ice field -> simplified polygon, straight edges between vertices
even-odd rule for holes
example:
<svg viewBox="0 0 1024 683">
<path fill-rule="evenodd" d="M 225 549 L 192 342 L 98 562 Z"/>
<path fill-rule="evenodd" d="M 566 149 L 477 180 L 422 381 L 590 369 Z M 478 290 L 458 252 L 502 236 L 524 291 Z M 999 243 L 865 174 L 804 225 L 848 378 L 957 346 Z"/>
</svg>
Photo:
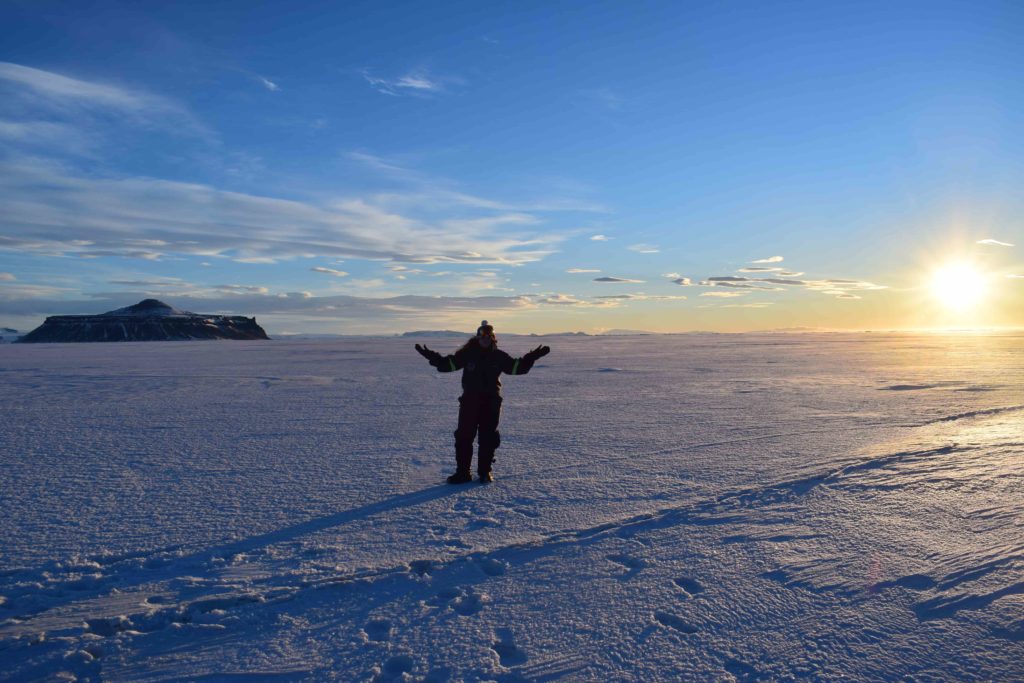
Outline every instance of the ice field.
<svg viewBox="0 0 1024 683">
<path fill-rule="evenodd" d="M 500 337 L 500 346 L 517 357 L 543 341 L 553 349 L 527 376 L 507 377 L 494 485 L 449 486 L 460 377 L 436 372 L 413 349 L 414 338 L 0 346 L 0 468 L 0 680 L 223 681 L 681 681 L 815 680 L 1012 681 L 1024 680 L 1024 336 L 863 334 L 709 335 L 613 337 Z M 446 354 L 464 340 L 455 338 L 425 342 Z"/>
</svg>

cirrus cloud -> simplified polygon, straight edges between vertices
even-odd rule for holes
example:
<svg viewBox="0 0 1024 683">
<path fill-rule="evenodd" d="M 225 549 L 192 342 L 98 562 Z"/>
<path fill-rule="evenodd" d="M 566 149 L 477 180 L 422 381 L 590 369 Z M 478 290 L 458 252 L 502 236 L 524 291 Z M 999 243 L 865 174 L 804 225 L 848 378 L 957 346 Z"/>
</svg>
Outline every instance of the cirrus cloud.
<svg viewBox="0 0 1024 683">
<path fill-rule="evenodd" d="M 658 246 L 647 244 L 642 243 L 638 244 L 635 244 L 628 247 L 629 250 L 644 254 L 657 253 L 661 252 Z"/>
<path fill-rule="evenodd" d="M 392 203 L 389 197 L 351 197 L 316 203 L 226 191 L 208 185 L 141 177 L 125 178 L 98 177 L 72 174 L 60 166 L 35 159 L 0 159 L 0 202 L 6 206 L 0 221 L 0 249 L 29 252 L 86 256 L 125 256 L 155 260 L 166 254 L 226 256 L 243 263 L 269 263 L 311 254 L 330 257 L 349 257 L 411 263 L 486 263 L 517 264 L 540 260 L 565 236 L 535 231 L 541 218 L 525 213 L 446 205 L 442 208 L 422 203 Z M 141 250 L 124 239 L 127 234 L 156 246 Z M 450 216 L 436 218 L 437 208 L 448 209 Z"/>
<path fill-rule="evenodd" d="M 641 280 L 630 279 L 608 276 L 596 278 L 593 279 L 594 282 L 609 283 L 620 283 L 639 284 L 645 282 Z"/>
<path fill-rule="evenodd" d="M 345 271 L 323 267 L 311 267 L 310 270 L 316 272 L 327 274 L 337 277 L 345 277 L 349 275 L 349 273 Z"/>
</svg>

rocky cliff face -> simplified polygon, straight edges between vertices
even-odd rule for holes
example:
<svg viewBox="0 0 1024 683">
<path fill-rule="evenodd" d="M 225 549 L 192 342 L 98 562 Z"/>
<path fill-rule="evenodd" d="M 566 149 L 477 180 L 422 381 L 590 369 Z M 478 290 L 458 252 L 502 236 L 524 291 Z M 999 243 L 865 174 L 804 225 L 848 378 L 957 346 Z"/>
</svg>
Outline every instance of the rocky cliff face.
<svg viewBox="0 0 1024 683">
<path fill-rule="evenodd" d="M 39 327 L 19 339 L 18 343 L 70 342 L 150 341 L 229 339 L 242 340 L 269 339 L 265 331 L 251 317 L 196 314 L 175 309 L 155 299 L 146 299 L 138 304 L 93 316 L 51 316 Z"/>
</svg>

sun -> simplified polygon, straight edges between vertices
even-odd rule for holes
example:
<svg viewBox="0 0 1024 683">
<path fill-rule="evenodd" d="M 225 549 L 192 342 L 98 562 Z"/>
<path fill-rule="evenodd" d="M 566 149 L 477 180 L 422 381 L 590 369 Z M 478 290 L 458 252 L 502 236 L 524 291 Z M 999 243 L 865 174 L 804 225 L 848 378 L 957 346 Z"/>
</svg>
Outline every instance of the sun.
<svg viewBox="0 0 1024 683">
<path fill-rule="evenodd" d="M 986 277 L 970 264 L 966 263 L 947 263 L 934 271 L 931 282 L 931 290 L 934 297 L 949 310 L 960 313 L 968 312 L 978 307 L 983 301 L 986 295 L 987 287 Z"/>
</svg>

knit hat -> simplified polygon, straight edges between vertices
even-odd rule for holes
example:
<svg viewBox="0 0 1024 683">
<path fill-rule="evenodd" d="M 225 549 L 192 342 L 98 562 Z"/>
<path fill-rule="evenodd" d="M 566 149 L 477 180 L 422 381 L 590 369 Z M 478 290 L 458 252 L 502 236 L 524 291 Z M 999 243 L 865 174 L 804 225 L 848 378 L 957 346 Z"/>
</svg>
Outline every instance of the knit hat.
<svg viewBox="0 0 1024 683">
<path fill-rule="evenodd" d="M 493 334 L 494 330 L 493 326 L 489 324 L 487 320 L 482 320 L 480 326 L 477 330 L 477 337 L 482 336 L 486 332 Z"/>
</svg>

